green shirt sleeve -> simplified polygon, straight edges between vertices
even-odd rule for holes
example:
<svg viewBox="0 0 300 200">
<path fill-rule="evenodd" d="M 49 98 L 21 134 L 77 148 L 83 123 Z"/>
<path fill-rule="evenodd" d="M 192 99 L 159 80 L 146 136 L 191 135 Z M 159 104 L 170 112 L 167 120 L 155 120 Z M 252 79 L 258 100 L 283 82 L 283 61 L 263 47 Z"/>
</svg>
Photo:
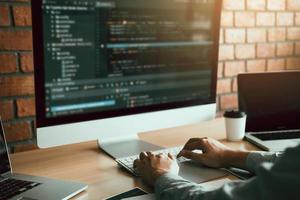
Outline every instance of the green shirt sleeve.
<svg viewBox="0 0 300 200">
<path fill-rule="evenodd" d="M 156 181 L 155 189 L 156 199 L 169 200 L 214 200 L 220 199 L 225 200 L 238 200 L 243 199 L 247 200 L 280 199 L 300 199 L 300 144 L 298 147 L 289 149 L 280 157 L 269 154 L 261 154 L 257 152 L 251 157 L 249 157 L 249 167 L 255 171 L 256 176 L 246 181 L 236 181 L 224 184 L 221 188 L 213 190 L 185 180 L 177 175 L 169 173 L 162 176 Z M 256 158 L 255 154 L 261 156 L 267 155 L 265 160 L 260 160 L 256 162 L 252 159 Z"/>
</svg>

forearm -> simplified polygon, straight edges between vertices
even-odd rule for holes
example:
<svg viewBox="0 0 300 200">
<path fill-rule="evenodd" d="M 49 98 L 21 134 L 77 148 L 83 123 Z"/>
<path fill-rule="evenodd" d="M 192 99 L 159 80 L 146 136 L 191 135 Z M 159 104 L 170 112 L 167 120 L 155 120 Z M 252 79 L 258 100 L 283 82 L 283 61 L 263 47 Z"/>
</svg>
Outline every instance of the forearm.
<svg viewBox="0 0 300 200">
<path fill-rule="evenodd" d="M 231 151 L 226 151 L 224 161 L 224 167 L 234 167 L 243 169 L 247 169 L 247 159 L 250 153 L 249 151 L 229 150 Z"/>
<path fill-rule="evenodd" d="M 271 199 L 300 199 L 299 187 L 300 183 L 299 179 L 300 173 L 299 167 L 300 162 L 299 158 L 300 148 L 300 144 L 297 148 L 289 149 L 279 160 L 280 154 L 276 153 L 256 152 L 249 153 L 251 159 L 252 156 L 261 156 L 262 159 L 269 159 L 270 162 L 264 163 L 256 167 L 257 176 L 246 181 L 232 182 L 224 184 L 221 188 L 213 190 L 208 189 L 187 181 L 178 176 L 170 174 L 165 174 L 157 179 L 155 187 L 156 199 L 163 200 L 180 200 L 178 199 L 193 200 L 197 199 L 206 200 L 216 200 L 220 199 L 233 200 L 243 199 L 248 200 L 258 199 L 256 200 Z M 272 160 L 275 164 L 271 164 Z"/>
<path fill-rule="evenodd" d="M 212 188 L 202 187 L 202 186 L 185 180 L 180 177 L 173 174 L 167 174 L 160 177 L 157 181 L 155 187 L 155 191 L 156 199 L 161 200 L 194 200 L 199 199 L 204 200 L 233 199 L 231 200 L 237 199 L 241 199 L 245 196 L 240 192 L 236 192 L 235 193 L 236 189 L 241 190 L 241 186 L 245 185 L 245 182 L 239 181 L 227 183 L 222 187 L 218 189 Z M 244 192 L 249 193 L 247 199 L 255 199 L 254 185 L 252 185 Z"/>
<path fill-rule="evenodd" d="M 268 162 L 275 163 L 282 154 L 277 152 L 273 152 L 253 151 L 244 151 L 234 150 L 232 151 L 228 151 L 224 154 L 225 156 L 224 163 L 224 167 L 234 167 L 248 170 L 252 172 L 255 172 L 257 166 L 264 162 Z"/>
<path fill-rule="evenodd" d="M 158 178 L 155 185 L 155 189 L 156 199 L 169 200 L 179 200 L 184 199 L 188 200 L 191 199 L 196 199 L 203 193 L 207 192 L 209 190 L 208 189 L 194 183 L 192 183 L 178 176 L 171 173 L 168 173 Z"/>
</svg>

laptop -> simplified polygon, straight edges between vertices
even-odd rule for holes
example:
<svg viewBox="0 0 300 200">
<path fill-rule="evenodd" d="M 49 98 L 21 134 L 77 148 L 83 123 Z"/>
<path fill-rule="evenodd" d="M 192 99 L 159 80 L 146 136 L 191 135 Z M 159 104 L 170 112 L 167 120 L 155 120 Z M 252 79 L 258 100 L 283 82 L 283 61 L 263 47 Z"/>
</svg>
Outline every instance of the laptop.
<svg viewBox="0 0 300 200">
<path fill-rule="evenodd" d="M 69 182 L 46 178 L 39 177 L 20 174 L 16 174 L 12 172 L 11 163 L 9 157 L 4 131 L 1 119 L 0 120 L 0 200 L 8 199 L 15 200 L 57 200 L 68 199 L 83 191 L 87 189 L 87 185 L 80 183 L 73 182 Z"/>
<path fill-rule="evenodd" d="M 295 146 L 300 143 L 300 71 L 292 71 L 290 72 L 256 73 L 242 74 L 238 75 L 239 108 L 247 114 L 246 133 L 245 138 L 261 148 L 268 151 L 283 151 L 288 147 Z"/>
</svg>

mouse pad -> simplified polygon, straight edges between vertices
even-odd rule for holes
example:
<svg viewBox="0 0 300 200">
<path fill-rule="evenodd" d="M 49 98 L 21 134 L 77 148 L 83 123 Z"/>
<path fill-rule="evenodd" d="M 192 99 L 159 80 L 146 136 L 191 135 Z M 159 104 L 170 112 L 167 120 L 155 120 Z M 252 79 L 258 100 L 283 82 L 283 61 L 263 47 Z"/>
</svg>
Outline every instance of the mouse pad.
<svg viewBox="0 0 300 200">
<path fill-rule="evenodd" d="M 195 183 L 200 183 L 216 179 L 228 175 L 228 172 L 224 170 L 220 169 L 209 168 L 202 165 L 193 161 L 186 161 L 178 164 L 180 168 L 179 171 L 179 175 L 185 179 Z"/>
</svg>

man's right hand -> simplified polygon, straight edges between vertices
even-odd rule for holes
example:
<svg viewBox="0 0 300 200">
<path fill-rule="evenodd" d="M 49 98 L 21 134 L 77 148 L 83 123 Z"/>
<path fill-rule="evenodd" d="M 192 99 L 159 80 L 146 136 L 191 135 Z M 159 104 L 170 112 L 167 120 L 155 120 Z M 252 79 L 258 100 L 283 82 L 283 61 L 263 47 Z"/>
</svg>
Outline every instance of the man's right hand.
<svg viewBox="0 0 300 200">
<path fill-rule="evenodd" d="M 187 142 L 182 150 L 177 157 L 181 157 L 182 156 L 191 159 L 204 165 L 209 167 L 218 168 L 233 166 L 235 167 L 244 168 L 246 167 L 246 159 L 249 153 L 250 152 L 237 151 L 226 146 L 216 140 L 209 138 L 192 138 Z M 203 152 L 201 153 L 192 152 L 195 150 L 200 150 Z"/>
</svg>

